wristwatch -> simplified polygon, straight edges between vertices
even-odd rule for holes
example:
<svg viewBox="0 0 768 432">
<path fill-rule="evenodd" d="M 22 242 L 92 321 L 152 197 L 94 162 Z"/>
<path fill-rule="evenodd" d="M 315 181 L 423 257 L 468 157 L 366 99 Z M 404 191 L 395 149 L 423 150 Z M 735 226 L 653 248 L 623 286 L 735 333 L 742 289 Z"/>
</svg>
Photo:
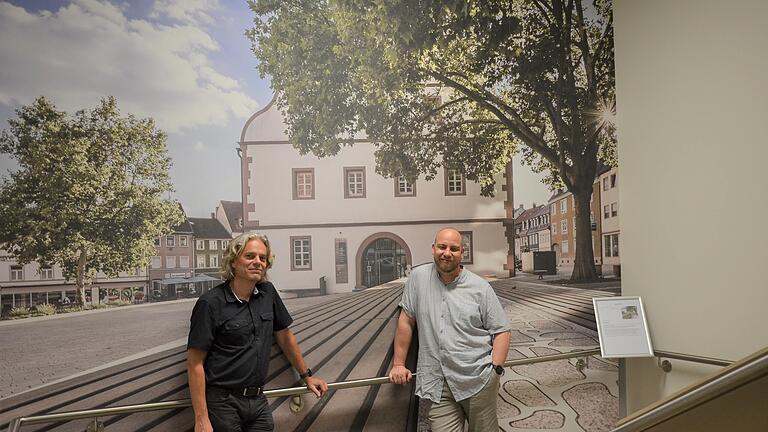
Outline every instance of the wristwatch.
<svg viewBox="0 0 768 432">
<path fill-rule="evenodd" d="M 307 370 L 299 375 L 302 380 L 308 377 L 312 376 L 312 372 L 310 368 L 307 368 Z"/>
<path fill-rule="evenodd" d="M 504 366 L 491 364 L 492 367 L 496 374 L 497 374 L 500 376 L 502 376 L 505 372 L 505 371 L 503 367 Z"/>
</svg>

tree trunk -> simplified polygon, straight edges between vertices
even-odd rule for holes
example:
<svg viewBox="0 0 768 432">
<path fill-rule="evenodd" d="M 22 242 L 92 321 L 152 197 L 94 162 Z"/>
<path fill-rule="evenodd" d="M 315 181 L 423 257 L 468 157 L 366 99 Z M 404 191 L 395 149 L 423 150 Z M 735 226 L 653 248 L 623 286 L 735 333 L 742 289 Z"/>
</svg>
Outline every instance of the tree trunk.
<svg viewBox="0 0 768 432">
<path fill-rule="evenodd" d="M 508 259 L 507 262 L 509 277 L 516 277 L 516 268 L 515 241 L 515 230 L 514 215 L 515 209 L 513 185 L 513 160 L 511 157 L 505 168 L 506 174 L 506 188 L 508 205 L 511 210 L 511 215 L 507 215 L 511 217 L 511 224 L 506 226 L 504 230 L 508 232 L 508 258 L 511 254 L 512 258 L 511 267 Z"/>
<path fill-rule="evenodd" d="M 585 185 L 578 185 L 572 192 L 574 200 L 576 215 L 576 229 L 574 233 L 576 244 L 574 266 L 571 281 L 582 281 L 593 280 L 597 278 L 597 273 L 595 267 L 592 240 L 590 199 L 592 195 L 592 180 L 584 181 Z"/>
<path fill-rule="evenodd" d="M 82 307 L 86 307 L 85 285 L 85 271 L 87 260 L 87 254 L 84 248 L 80 252 L 76 273 L 76 285 L 78 293 L 79 302 Z"/>
</svg>

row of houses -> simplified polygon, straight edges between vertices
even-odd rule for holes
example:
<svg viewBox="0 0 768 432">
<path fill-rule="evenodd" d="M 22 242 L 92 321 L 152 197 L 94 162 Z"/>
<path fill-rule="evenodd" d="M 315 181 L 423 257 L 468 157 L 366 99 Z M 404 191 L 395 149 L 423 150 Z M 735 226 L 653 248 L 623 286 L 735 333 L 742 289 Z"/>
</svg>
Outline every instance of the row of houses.
<svg viewBox="0 0 768 432">
<path fill-rule="evenodd" d="M 214 213 L 208 218 L 187 217 L 168 234 L 155 239 L 155 251 L 148 264 L 128 273 L 122 273 L 115 277 L 109 277 L 102 273 L 97 274 L 87 293 L 87 298 L 93 303 L 122 299 L 129 301 L 148 298 L 176 298 L 182 296 L 196 295 L 220 281 L 219 264 L 230 239 L 242 232 L 241 202 L 220 201 Z M 74 302 L 76 298 L 76 288 L 73 282 L 64 278 L 62 269 L 58 265 L 44 266 L 36 262 L 20 265 L 11 254 L 0 251 L 0 306 L 4 314 L 13 307 L 27 307 L 44 303 L 57 304 Z"/>
<path fill-rule="evenodd" d="M 515 231 L 516 235 L 515 254 L 519 258 L 522 252 L 555 251 L 558 265 L 568 267 L 574 264 L 577 235 L 574 196 L 569 192 L 559 191 L 551 196 L 547 204 L 538 205 L 534 204 L 530 209 L 524 209 L 521 205 L 517 210 L 519 214 L 515 216 Z M 590 203 L 591 237 L 595 265 L 602 274 L 620 274 L 619 235 L 619 203 L 618 168 L 611 168 L 605 170 L 596 178 Z"/>
</svg>

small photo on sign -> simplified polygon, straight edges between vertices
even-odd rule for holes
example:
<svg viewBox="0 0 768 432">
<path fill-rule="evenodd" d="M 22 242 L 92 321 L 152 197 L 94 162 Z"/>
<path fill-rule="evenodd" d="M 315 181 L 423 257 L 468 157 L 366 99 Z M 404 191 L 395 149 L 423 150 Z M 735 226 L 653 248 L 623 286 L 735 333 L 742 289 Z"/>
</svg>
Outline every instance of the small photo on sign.
<svg viewBox="0 0 768 432">
<path fill-rule="evenodd" d="M 637 307 L 635 306 L 627 306 L 623 308 L 622 307 L 621 314 L 623 319 L 636 319 L 638 316 Z"/>
</svg>

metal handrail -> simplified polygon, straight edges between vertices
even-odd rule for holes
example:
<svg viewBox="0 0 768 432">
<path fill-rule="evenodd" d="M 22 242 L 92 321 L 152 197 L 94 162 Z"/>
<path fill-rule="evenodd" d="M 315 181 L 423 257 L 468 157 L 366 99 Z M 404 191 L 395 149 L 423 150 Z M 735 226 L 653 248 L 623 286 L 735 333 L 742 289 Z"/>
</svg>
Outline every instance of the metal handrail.
<svg viewBox="0 0 768 432">
<path fill-rule="evenodd" d="M 88 418 L 94 418 L 113 415 L 182 408 L 186 408 L 192 406 L 190 398 L 170 401 L 131 405 L 86 410 L 74 411 L 34 416 L 16 418 L 9 423 L 8 432 L 18 432 L 22 424 L 35 424 L 74 420 Z M 509 360 L 504 363 L 504 367 L 511 367 L 579 357 L 587 357 L 600 354 L 600 349 L 590 349 L 537 357 Z M 388 376 L 337 382 L 328 384 L 328 390 L 336 390 L 376 385 L 386 384 L 390 382 Z M 263 392 L 266 398 L 302 395 L 311 391 L 302 386 L 269 390 Z"/>
<path fill-rule="evenodd" d="M 727 367 L 734 363 L 733 361 L 715 358 L 706 357 L 674 352 L 654 350 L 655 357 L 674 359 L 687 361 L 704 364 Z"/>
<path fill-rule="evenodd" d="M 729 366 L 703 381 L 687 387 L 648 407 L 620 420 L 613 432 L 637 432 L 646 430 L 711 400 L 733 389 L 762 377 L 768 375 L 768 347 L 763 349 Z"/>
</svg>

